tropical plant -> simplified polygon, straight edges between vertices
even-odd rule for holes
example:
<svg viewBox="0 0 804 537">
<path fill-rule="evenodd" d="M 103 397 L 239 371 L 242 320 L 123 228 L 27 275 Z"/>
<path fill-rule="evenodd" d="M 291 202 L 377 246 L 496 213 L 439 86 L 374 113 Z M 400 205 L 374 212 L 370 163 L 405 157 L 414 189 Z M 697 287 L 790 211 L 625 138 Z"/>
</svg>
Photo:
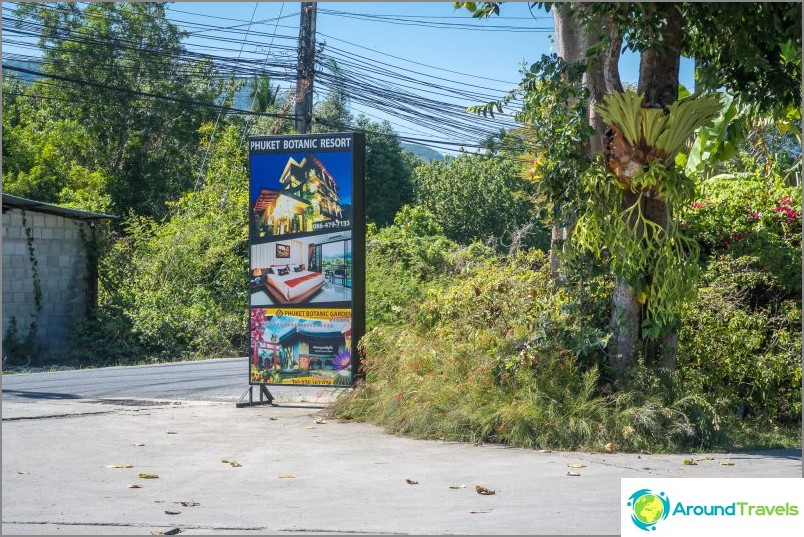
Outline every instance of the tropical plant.
<svg viewBox="0 0 804 537">
<path fill-rule="evenodd" d="M 270 75 L 266 73 L 262 73 L 250 80 L 249 87 L 250 85 L 249 98 L 252 103 L 252 111 L 262 114 L 268 111 L 276 105 L 280 90 L 280 86 L 272 86 Z"/>
<path fill-rule="evenodd" d="M 581 247 L 589 249 L 599 256 L 609 255 L 613 274 L 624 279 L 637 294 L 637 300 L 645 306 L 645 318 L 642 324 L 643 337 L 657 337 L 678 328 L 681 303 L 691 298 L 698 269 L 698 246 L 681 228 L 679 218 L 672 213 L 672 208 L 691 203 L 695 192 L 694 182 L 674 166 L 675 156 L 696 129 L 708 123 L 720 109 L 720 103 L 715 97 L 703 96 L 691 97 L 673 103 L 666 111 L 642 107 L 643 95 L 629 91 L 607 96 L 599 109 L 611 131 L 605 155 L 605 166 L 593 166 L 586 174 L 586 199 L 573 236 Z"/>
<path fill-rule="evenodd" d="M 533 184 L 520 176 L 521 163 L 513 157 L 463 154 L 445 161 L 433 161 L 421 165 L 413 172 L 417 203 L 433 214 L 447 237 L 461 244 L 468 244 L 474 241 L 486 242 L 507 249 L 511 245 L 512 235 L 527 225 L 531 232 L 524 238 L 523 245 L 546 248 L 548 244 L 546 234 L 540 225 L 533 226 L 536 218 L 530 199 L 533 195 Z"/>
</svg>

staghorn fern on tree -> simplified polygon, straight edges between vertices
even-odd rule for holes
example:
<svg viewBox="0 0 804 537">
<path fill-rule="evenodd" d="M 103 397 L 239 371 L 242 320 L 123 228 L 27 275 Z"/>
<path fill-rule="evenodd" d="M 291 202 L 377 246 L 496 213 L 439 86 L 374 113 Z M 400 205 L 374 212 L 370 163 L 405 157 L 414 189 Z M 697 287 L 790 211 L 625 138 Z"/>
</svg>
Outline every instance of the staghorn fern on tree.
<svg viewBox="0 0 804 537">
<path fill-rule="evenodd" d="M 675 157 L 696 129 L 710 123 L 722 106 L 717 96 L 699 95 L 676 101 L 665 109 L 643 107 L 644 96 L 631 91 L 606 95 L 598 110 L 609 128 L 603 159 L 589 169 L 584 177 L 585 198 L 574 234 L 576 244 L 600 256 L 609 254 L 613 272 L 626 280 L 645 309 L 645 318 L 642 325 L 643 337 L 657 337 L 677 328 L 681 304 L 692 295 L 698 270 L 699 247 L 695 241 L 684 234 L 672 210 L 673 206 L 690 203 L 695 196 L 695 186 L 692 180 L 675 167 Z M 649 214 L 659 206 L 662 214 Z"/>
</svg>

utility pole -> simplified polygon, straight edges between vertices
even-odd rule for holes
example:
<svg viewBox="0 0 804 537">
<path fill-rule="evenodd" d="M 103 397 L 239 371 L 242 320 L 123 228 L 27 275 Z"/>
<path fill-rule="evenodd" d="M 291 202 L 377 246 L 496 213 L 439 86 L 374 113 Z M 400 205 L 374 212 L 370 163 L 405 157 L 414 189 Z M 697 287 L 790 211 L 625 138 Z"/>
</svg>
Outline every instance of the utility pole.
<svg viewBox="0 0 804 537">
<path fill-rule="evenodd" d="M 297 69 L 297 91 L 295 109 L 295 123 L 296 131 L 301 134 L 309 132 L 312 119 L 313 101 L 313 83 L 315 60 L 315 43 L 317 2 L 301 2 L 301 9 Z"/>
</svg>

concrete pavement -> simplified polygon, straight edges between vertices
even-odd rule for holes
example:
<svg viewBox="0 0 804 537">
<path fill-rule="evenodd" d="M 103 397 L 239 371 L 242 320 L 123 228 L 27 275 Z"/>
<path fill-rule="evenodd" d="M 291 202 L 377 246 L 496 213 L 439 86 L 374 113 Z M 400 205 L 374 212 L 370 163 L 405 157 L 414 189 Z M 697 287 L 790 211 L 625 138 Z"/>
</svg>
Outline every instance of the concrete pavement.
<svg viewBox="0 0 804 537">
<path fill-rule="evenodd" d="M 802 477 L 801 450 L 779 450 L 753 454 L 716 454 L 692 467 L 683 464 L 684 455 L 597 454 L 535 451 L 494 446 L 416 440 L 391 436 L 368 424 L 321 421 L 318 408 L 293 406 L 236 408 L 230 403 L 151 401 L 132 400 L 113 402 L 71 399 L 60 401 L 3 401 L 2 448 L 2 534 L 145 534 L 177 528 L 186 535 L 271 533 L 556 534 L 619 534 L 619 481 L 621 477 Z M 475 484 L 498 491 L 494 496 L 477 495 Z M 158 479 L 140 479 L 139 473 L 158 474 Z M 131 464 L 133 468 L 108 468 L 113 464 Z M 181 506 L 182 502 L 199 502 L 197 506 Z M 585 464 L 584 468 L 569 468 L 572 463 Z M 571 470 L 582 475 L 575 477 L 566 475 Z M 237 461 L 239 468 L 221 459 Z M 727 459 L 733 466 L 719 464 Z"/>
</svg>

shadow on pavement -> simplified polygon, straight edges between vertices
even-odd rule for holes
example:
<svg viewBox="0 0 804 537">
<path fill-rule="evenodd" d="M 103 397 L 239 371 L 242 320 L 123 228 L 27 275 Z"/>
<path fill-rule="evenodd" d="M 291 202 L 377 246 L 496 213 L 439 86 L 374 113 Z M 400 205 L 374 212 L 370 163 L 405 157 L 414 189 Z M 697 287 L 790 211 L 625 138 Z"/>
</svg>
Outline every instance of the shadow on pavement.
<svg viewBox="0 0 804 537">
<path fill-rule="evenodd" d="M 736 459 L 740 458 L 739 455 L 747 455 L 769 457 L 793 460 L 801 460 L 802 456 L 802 449 L 798 448 L 782 448 L 778 449 L 757 449 L 734 452 L 734 454 L 729 458 Z"/>
<path fill-rule="evenodd" d="M 68 399 L 81 399 L 83 396 L 72 394 L 49 392 L 10 390 L 3 389 L 2 391 L 3 395 L 9 394 L 15 397 L 19 397 L 31 399 L 59 400 Z"/>
</svg>

